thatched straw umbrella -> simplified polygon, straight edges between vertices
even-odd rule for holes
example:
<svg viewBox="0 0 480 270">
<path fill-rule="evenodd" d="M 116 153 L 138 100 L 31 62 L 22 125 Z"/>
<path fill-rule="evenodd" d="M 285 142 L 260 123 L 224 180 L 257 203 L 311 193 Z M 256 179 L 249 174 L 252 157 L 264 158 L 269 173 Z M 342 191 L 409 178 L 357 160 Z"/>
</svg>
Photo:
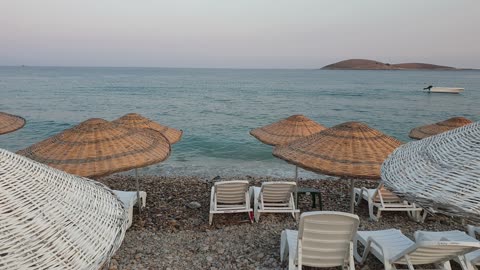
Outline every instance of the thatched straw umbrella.
<svg viewBox="0 0 480 270">
<path fill-rule="evenodd" d="M 127 213 L 113 192 L 102 184 L 82 177 L 74 176 L 15 154 L 0 148 L 0 269 L 99 269 L 106 265 L 123 241 L 128 221 Z"/>
<path fill-rule="evenodd" d="M 351 210 L 353 213 L 354 193 L 354 178 L 373 179 L 380 179 L 380 166 L 390 153 L 402 143 L 396 139 L 386 135 L 362 123 L 354 122 L 348 122 L 333 127 L 299 140 L 293 142 L 289 144 L 275 147 L 273 155 L 288 162 L 308 170 L 323 174 L 349 178 L 351 179 Z"/>
<path fill-rule="evenodd" d="M 426 125 L 414 128 L 409 132 L 409 137 L 415 139 L 422 139 L 431 136 L 439 134 L 450 130 L 470 124 L 472 121 L 466 118 L 462 117 L 453 117 L 453 118 L 433 124 Z"/>
<path fill-rule="evenodd" d="M 17 130 L 25 126 L 26 121 L 25 119 L 19 116 L 9 114 L 4 112 L 0 112 L 0 135 L 2 134 L 6 134 Z"/>
<path fill-rule="evenodd" d="M 144 129 L 147 128 L 155 130 L 159 132 L 167 138 L 170 144 L 174 144 L 181 140 L 181 135 L 182 137 L 183 131 L 179 130 L 166 126 L 162 125 L 147 118 L 139 114 L 135 113 L 129 113 L 113 121 L 115 123 L 127 128 L 140 128 Z"/>
<path fill-rule="evenodd" d="M 249 133 L 263 143 L 274 146 L 286 144 L 299 139 L 321 131 L 327 128 L 303 115 L 293 115 L 289 117 L 268 125 L 251 130 Z M 295 180 L 297 183 L 298 173 L 298 168 L 296 165 L 295 170 Z M 298 198 L 297 189 L 295 192 L 295 202 L 297 203 Z"/>
<path fill-rule="evenodd" d="M 167 139 L 157 131 L 146 129 L 142 130 L 128 129 L 102 119 L 94 118 L 83 122 L 76 126 L 17 152 L 22 155 L 55 168 L 74 174 L 91 178 L 105 176 L 114 173 L 151 165 L 163 161 L 169 157 L 171 147 Z M 139 189 L 139 184 L 137 179 L 137 192 Z"/>
<path fill-rule="evenodd" d="M 289 143 L 293 141 L 310 135 L 321 131 L 327 128 L 320 124 L 302 115 L 293 115 L 289 117 L 268 125 L 251 130 L 250 134 L 262 142 L 269 145 L 275 146 Z"/>
<path fill-rule="evenodd" d="M 469 219 L 480 223 L 480 121 L 418 141 L 410 142 L 396 149 L 384 163 L 382 167 L 382 178 L 386 186 L 390 187 L 396 194 L 405 199 L 420 206 L 430 212 L 437 212 Z"/>
</svg>

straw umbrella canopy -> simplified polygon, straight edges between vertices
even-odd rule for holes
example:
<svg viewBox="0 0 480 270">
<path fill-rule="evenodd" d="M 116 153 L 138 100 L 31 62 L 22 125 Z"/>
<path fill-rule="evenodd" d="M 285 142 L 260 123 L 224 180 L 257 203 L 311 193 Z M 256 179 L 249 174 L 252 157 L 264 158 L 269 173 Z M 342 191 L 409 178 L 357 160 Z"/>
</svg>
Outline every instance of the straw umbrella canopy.
<svg viewBox="0 0 480 270">
<path fill-rule="evenodd" d="M 93 118 L 83 122 L 76 126 L 17 152 L 17 153 L 55 168 L 74 174 L 86 177 L 100 177 L 114 173 L 150 165 L 166 160 L 170 153 L 170 145 L 166 138 L 156 131 L 150 130 L 137 130 L 125 128 L 118 125 L 99 118 Z"/>
<path fill-rule="evenodd" d="M 0 112 L 0 135 L 2 134 L 6 134 L 17 130 L 25 126 L 26 120 L 23 118 L 19 116 L 9 114 L 4 112 Z"/>
<path fill-rule="evenodd" d="M 275 146 L 289 143 L 293 141 L 310 135 L 321 131 L 327 128 L 320 124 L 308 118 L 303 115 L 293 115 L 289 117 L 268 125 L 251 130 L 250 134 L 262 142 L 269 145 Z"/>
<path fill-rule="evenodd" d="M 273 155 L 290 163 L 311 171 L 323 174 L 348 178 L 351 178 L 351 192 L 352 196 L 351 207 L 353 213 L 354 191 L 354 179 L 359 178 L 376 180 L 380 178 L 380 169 L 383 162 L 394 149 L 401 145 L 401 142 L 394 138 L 386 135 L 370 127 L 363 123 L 355 122 L 347 122 L 322 131 L 302 139 L 300 139 L 289 144 L 275 147 Z"/>
<path fill-rule="evenodd" d="M 268 125 L 251 130 L 249 133 L 263 143 L 274 146 L 285 144 L 324 130 L 326 127 L 302 115 L 293 115 L 289 117 Z M 297 183 L 298 173 L 298 168 L 296 165 L 295 170 L 295 180 Z M 295 203 L 297 203 L 298 198 L 297 189 L 295 191 Z"/>
<path fill-rule="evenodd" d="M 413 203 L 415 203 L 430 212 L 437 212 L 469 219 L 475 222 L 480 222 L 480 121 L 418 141 L 410 142 L 396 149 L 382 166 L 382 178 L 386 185 L 398 195 Z"/>
<path fill-rule="evenodd" d="M 17 152 L 20 154 L 37 161 L 73 174 L 88 177 L 100 177 L 114 173 L 147 166 L 166 160 L 170 156 L 171 146 L 167 139 L 157 131 L 146 129 L 141 130 L 124 128 L 114 123 L 98 118 L 93 118 L 83 122 L 76 126 Z M 137 190 L 137 197 L 140 188 L 137 176 L 136 180 Z"/>
<path fill-rule="evenodd" d="M 167 138 L 170 144 L 174 144 L 181 140 L 183 132 L 182 130 L 178 130 L 167 126 L 162 125 L 147 118 L 139 114 L 135 113 L 129 113 L 113 121 L 115 123 L 127 128 L 138 128 L 145 129 L 147 128 L 155 130 L 159 132 Z"/>
<path fill-rule="evenodd" d="M 409 137 L 415 139 L 422 139 L 431 136 L 439 134 L 450 130 L 470 124 L 472 121 L 466 118 L 462 117 L 454 117 L 447 120 L 432 124 L 422 126 L 414 128 L 409 132 Z"/>
<path fill-rule="evenodd" d="M 128 216 L 120 200 L 104 185 L 95 181 L 66 173 L 0 148 L 0 269 L 98 269 L 107 264 L 110 259 L 123 241 L 128 221 Z"/>
</svg>

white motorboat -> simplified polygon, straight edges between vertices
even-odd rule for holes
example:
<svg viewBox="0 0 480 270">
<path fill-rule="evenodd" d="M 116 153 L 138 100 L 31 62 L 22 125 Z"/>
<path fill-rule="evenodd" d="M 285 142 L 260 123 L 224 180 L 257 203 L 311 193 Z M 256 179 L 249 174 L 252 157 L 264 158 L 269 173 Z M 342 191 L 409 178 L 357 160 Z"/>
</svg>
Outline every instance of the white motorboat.
<svg viewBox="0 0 480 270">
<path fill-rule="evenodd" d="M 464 88 L 456 87 L 434 87 L 430 86 L 423 89 L 425 90 L 429 93 L 449 93 L 458 94 L 462 92 L 464 92 Z"/>
</svg>

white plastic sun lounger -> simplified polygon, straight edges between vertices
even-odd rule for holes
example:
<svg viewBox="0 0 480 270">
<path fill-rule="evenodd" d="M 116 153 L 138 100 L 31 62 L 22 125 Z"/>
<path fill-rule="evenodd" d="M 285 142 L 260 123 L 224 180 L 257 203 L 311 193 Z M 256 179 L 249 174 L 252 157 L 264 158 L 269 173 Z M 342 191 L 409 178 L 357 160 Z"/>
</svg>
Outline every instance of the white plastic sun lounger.
<svg viewBox="0 0 480 270">
<path fill-rule="evenodd" d="M 409 217 L 414 220 L 418 222 L 422 222 L 425 220 L 427 213 L 425 210 L 422 216 L 421 212 L 423 209 L 407 202 L 398 197 L 398 196 L 384 187 L 383 183 L 379 183 L 381 184 L 375 189 L 359 188 L 355 188 L 355 204 L 358 206 L 362 199 L 366 200 L 368 202 L 370 219 L 377 221 L 381 216 L 381 211 L 406 211 Z M 377 208 L 377 212 L 375 216 L 374 212 L 374 208 Z"/>
<path fill-rule="evenodd" d="M 479 243 L 475 236 L 475 231 L 476 227 L 469 225 L 468 227 L 469 233 L 473 233 L 473 237 L 470 235 L 468 235 L 464 232 L 456 230 L 450 231 L 433 232 L 423 231 L 419 231 L 415 232 L 415 237 L 416 241 L 423 240 L 433 241 L 437 241 L 442 239 L 446 239 L 451 241 L 455 241 L 470 242 Z M 480 265 L 480 248 L 478 250 L 465 254 L 464 259 L 457 260 L 461 265 L 466 264 L 468 269 L 474 269 L 473 265 Z"/>
<path fill-rule="evenodd" d="M 318 211 L 304 213 L 300 216 L 299 231 L 289 230 L 282 231 L 281 238 L 280 256 L 282 263 L 288 254 L 289 260 L 289 270 L 296 269 L 302 269 L 302 266 L 321 267 L 335 267 L 339 266 L 346 267 L 351 270 L 355 269 L 353 257 L 353 245 L 352 240 L 358 228 L 359 220 L 357 215 L 341 212 Z"/>
<path fill-rule="evenodd" d="M 132 225 L 133 219 L 133 208 L 137 203 L 137 192 L 135 191 L 125 191 L 113 190 L 113 193 L 121 200 L 124 205 L 126 210 L 127 210 L 129 219 L 127 226 L 128 229 Z M 146 203 L 146 192 L 140 190 L 139 194 L 141 199 L 141 208 L 145 207 Z"/>
<path fill-rule="evenodd" d="M 213 221 L 213 214 L 236 213 L 247 212 L 250 219 L 250 214 L 253 210 L 250 206 L 250 196 L 248 191 L 249 183 L 248 181 L 240 180 L 236 180 L 232 181 L 224 181 L 215 183 L 211 190 L 210 206 L 209 219 L 209 224 L 211 225 Z"/>
<path fill-rule="evenodd" d="M 397 269 L 395 264 L 407 265 L 409 270 L 413 270 L 415 265 L 434 264 L 441 269 L 451 269 L 450 262 L 451 259 L 458 259 L 462 261 L 463 256 L 468 253 L 480 248 L 480 243 L 457 241 L 449 241 L 443 238 L 439 241 L 432 241 L 422 240 L 414 242 L 404 235 L 399 230 L 394 229 L 375 231 L 358 231 L 354 241 L 354 255 L 356 260 L 362 264 L 364 263 L 369 253 L 373 254 L 383 263 L 386 270 Z M 358 242 L 361 242 L 365 248 L 362 256 L 358 252 Z M 471 269 L 463 263 L 462 269 Z"/>
<path fill-rule="evenodd" d="M 300 211 L 301 210 L 295 209 L 295 205 L 293 193 L 294 193 L 296 186 L 296 182 L 264 182 L 261 187 L 250 187 L 250 196 L 253 196 L 254 200 L 254 213 L 255 221 L 258 222 L 261 213 L 269 212 L 272 213 L 290 213 L 293 218 L 297 219 Z"/>
</svg>

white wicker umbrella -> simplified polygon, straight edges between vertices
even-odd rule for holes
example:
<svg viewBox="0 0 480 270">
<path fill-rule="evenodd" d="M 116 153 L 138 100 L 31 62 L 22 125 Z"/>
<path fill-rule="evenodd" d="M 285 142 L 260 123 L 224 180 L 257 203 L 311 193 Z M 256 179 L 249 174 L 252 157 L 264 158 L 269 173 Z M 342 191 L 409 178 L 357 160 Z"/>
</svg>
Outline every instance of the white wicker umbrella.
<svg viewBox="0 0 480 270">
<path fill-rule="evenodd" d="M 397 148 L 385 162 L 382 167 L 382 178 L 386 185 L 392 189 L 395 193 L 411 202 L 419 205 L 430 212 L 438 212 L 453 216 L 458 216 L 473 220 L 480 221 L 480 121 L 443 133 L 417 141 L 411 142 Z"/>
<path fill-rule="evenodd" d="M 99 269 L 108 262 L 123 240 L 125 234 L 128 217 L 122 204 L 112 192 L 104 185 L 89 179 L 72 175 L 31 160 L 0 148 L 0 269 Z"/>
</svg>

